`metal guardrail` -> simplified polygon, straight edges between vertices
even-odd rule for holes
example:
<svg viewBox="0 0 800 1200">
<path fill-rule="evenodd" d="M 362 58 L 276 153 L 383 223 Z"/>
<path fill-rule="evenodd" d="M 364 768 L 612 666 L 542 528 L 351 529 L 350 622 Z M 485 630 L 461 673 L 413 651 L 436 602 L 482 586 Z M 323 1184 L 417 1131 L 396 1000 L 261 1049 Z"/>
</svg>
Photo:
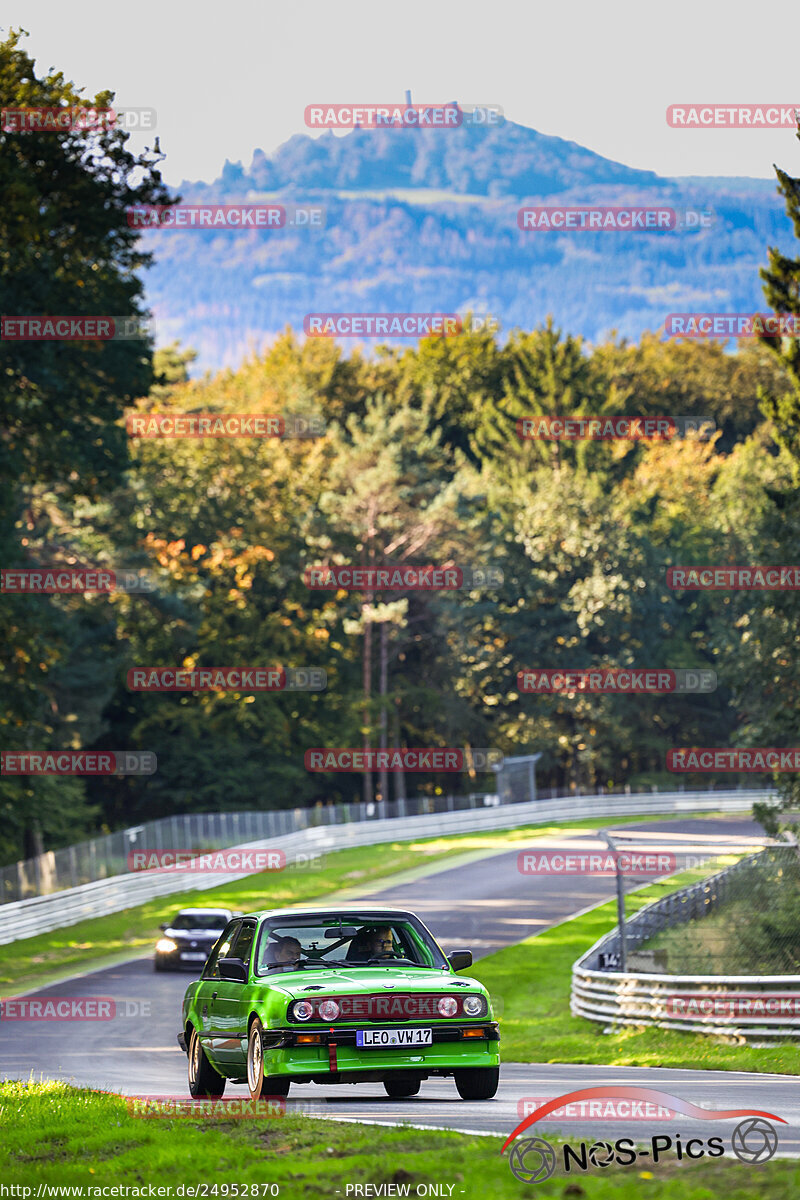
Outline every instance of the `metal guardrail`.
<svg viewBox="0 0 800 1200">
<path fill-rule="evenodd" d="M 572 966 L 571 1013 L 611 1026 L 652 1026 L 724 1036 L 740 1040 L 800 1037 L 800 975 L 715 975 L 650 973 L 631 970 L 624 972 L 600 968 L 601 955 L 611 958 L 620 952 L 619 927 L 602 937 Z M 624 923 L 628 954 L 662 930 L 706 916 L 727 899 L 738 875 L 767 854 L 785 853 L 787 857 L 797 855 L 795 847 L 772 848 L 749 856 L 706 879 L 666 896 L 642 909 Z M 713 1010 L 687 1014 L 686 1008 Z M 784 1002 L 773 999 L 778 993 Z"/>
<path fill-rule="evenodd" d="M 303 829 L 324 825 L 414 815 L 472 807 L 483 803 L 483 794 L 461 797 L 445 796 L 416 798 L 384 805 L 360 803 L 289 809 L 187 814 L 170 816 L 104 835 L 0 868 L 0 905 L 72 888 L 126 872 L 128 852 L 143 848 L 159 850 L 215 850 L 284 836 Z"/>
<path fill-rule="evenodd" d="M 628 816 L 646 811 L 659 814 L 698 811 L 747 812 L 755 800 L 771 793 L 760 791 L 649 793 L 646 800 L 640 796 L 599 796 L 499 805 L 492 796 L 492 803 L 461 811 L 314 826 L 282 836 L 242 844 L 250 849 L 276 848 L 285 851 L 287 864 L 297 863 L 298 857 L 351 847 L 484 830 L 497 830 L 578 818 Z M 113 913 L 162 896 L 201 889 L 205 890 L 247 876 L 247 872 L 238 875 L 206 872 L 192 876 L 180 872 L 148 871 L 123 874 L 48 895 L 0 905 L 0 945 L 74 924 L 82 920 Z"/>
<path fill-rule="evenodd" d="M 582 799 L 581 792 L 551 789 L 514 800 L 509 796 L 479 792 L 466 795 L 423 796 L 382 803 L 361 803 L 321 805 L 307 808 L 174 815 L 97 837 L 0 868 L 0 905 L 68 889 L 99 880 L 115 877 L 128 871 L 127 858 L 130 851 L 143 848 L 159 850 L 213 850 L 282 837 L 303 829 L 354 822 L 375 821 L 473 809 L 489 804 L 504 804 L 565 798 Z M 607 796 L 632 794 L 629 787 L 620 792 L 605 792 Z M 652 791 L 638 794 L 653 795 Z"/>
</svg>

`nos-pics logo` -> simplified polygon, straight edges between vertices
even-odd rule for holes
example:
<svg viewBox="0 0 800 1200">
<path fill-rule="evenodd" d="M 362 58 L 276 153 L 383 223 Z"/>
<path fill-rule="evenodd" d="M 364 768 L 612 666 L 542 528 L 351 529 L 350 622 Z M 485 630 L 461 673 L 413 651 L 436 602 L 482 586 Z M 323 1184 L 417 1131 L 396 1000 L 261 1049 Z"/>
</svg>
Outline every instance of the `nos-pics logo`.
<svg viewBox="0 0 800 1200">
<path fill-rule="evenodd" d="M 561 1158 L 565 1174 L 613 1165 L 623 1166 L 644 1165 L 649 1161 L 655 1163 L 671 1152 L 680 1160 L 723 1156 L 726 1150 L 722 1136 L 691 1138 L 684 1142 L 679 1134 L 650 1136 L 649 1145 L 637 1150 L 637 1142 L 627 1137 L 555 1147 L 541 1137 L 533 1136 L 515 1142 L 509 1157 L 509 1166 L 516 1178 L 525 1183 L 541 1183 L 555 1174 Z M 583 1089 L 552 1099 L 525 1118 L 511 1133 L 501 1148 L 501 1154 L 522 1133 L 554 1110 L 578 1101 L 597 1098 L 612 1097 L 653 1102 L 687 1116 L 703 1120 L 742 1118 L 732 1131 L 729 1148 L 740 1161 L 750 1164 L 761 1164 L 772 1158 L 778 1146 L 777 1133 L 771 1121 L 785 1123 L 784 1119 L 766 1111 L 749 1109 L 709 1110 L 659 1090 L 626 1086 L 609 1086 Z"/>
</svg>

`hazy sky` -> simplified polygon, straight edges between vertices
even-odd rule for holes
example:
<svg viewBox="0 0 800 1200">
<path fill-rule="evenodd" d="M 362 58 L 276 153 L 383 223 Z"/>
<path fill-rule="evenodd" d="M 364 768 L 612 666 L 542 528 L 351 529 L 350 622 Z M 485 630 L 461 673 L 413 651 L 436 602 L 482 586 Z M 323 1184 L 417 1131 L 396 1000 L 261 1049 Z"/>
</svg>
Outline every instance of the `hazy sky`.
<svg viewBox="0 0 800 1200">
<path fill-rule="evenodd" d="M 500 103 L 509 119 L 579 143 L 618 162 L 667 174 L 772 176 L 772 162 L 800 174 L 800 147 L 791 130 L 671 129 L 666 125 L 666 106 L 679 102 L 800 104 L 800 3 L 777 0 L 761 12 L 748 0 L 678 0 L 656 4 L 633 0 L 560 0 L 464 0 L 448 4 L 431 0 L 341 0 L 337 2 L 276 0 L 164 0 L 159 4 L 65 3 L 61 0 L 6 0 L 4 21 L 28 30 L 27 48 L 37 61 L 37 74 L 54 65 L 91 95 L 105 86 L 116 90 L 118 104 L 156 108 L 167 182 L 216 177 L 226 157 L 249 164 L 256 146 L 269 153 L 293 134 L 305 132 L 304 107 L 311 103 L 402 101 L 407 87 L 417 102 Z"/>
</svg>

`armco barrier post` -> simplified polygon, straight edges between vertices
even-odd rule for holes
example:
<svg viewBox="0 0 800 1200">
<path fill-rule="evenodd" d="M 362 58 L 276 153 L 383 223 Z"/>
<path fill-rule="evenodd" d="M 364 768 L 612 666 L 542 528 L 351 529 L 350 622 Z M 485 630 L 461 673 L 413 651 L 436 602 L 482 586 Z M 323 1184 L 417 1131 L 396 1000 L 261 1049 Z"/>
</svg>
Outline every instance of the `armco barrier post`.
<svg viewBox="0 0 800 1200">
<path fill-rule="evenodd" d="M 617 901 L 620 950 L 620 968 L 624 973 L 627 969 L 627 952 L 624 884 L 618 854 L 615 860 L 615 866 Z M 617 848 L 613 838 L 602 830 L 600 834 L 607 843 L 612 853 L 616 854 Z"/>
</svg>

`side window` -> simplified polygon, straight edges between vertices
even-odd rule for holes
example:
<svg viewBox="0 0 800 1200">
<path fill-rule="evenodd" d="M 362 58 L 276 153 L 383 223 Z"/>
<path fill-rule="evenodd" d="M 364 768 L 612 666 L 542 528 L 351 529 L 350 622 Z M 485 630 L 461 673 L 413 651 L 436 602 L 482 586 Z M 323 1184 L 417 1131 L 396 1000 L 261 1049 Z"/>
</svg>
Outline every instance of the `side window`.
<svg viewBox="0 0 800 1200">
<path fill-rule="evenodd" d="M 239 933 L 231 952 L 231 957 L 241 959 L 249 969 L 250 959 L 256 928 L 255 924 L 251 922 L 243 922 Z"/>
<path fill-rule="evenodd" d="M 211 953 L 203 973 L 203 978 L 219 979 L 219 973 L 217 964 L 220 958 L 224 958 L 230 955 L 231 947 L 238 932 L 241 921 L 237 920 L 229 923 Z"/>
</svg>

